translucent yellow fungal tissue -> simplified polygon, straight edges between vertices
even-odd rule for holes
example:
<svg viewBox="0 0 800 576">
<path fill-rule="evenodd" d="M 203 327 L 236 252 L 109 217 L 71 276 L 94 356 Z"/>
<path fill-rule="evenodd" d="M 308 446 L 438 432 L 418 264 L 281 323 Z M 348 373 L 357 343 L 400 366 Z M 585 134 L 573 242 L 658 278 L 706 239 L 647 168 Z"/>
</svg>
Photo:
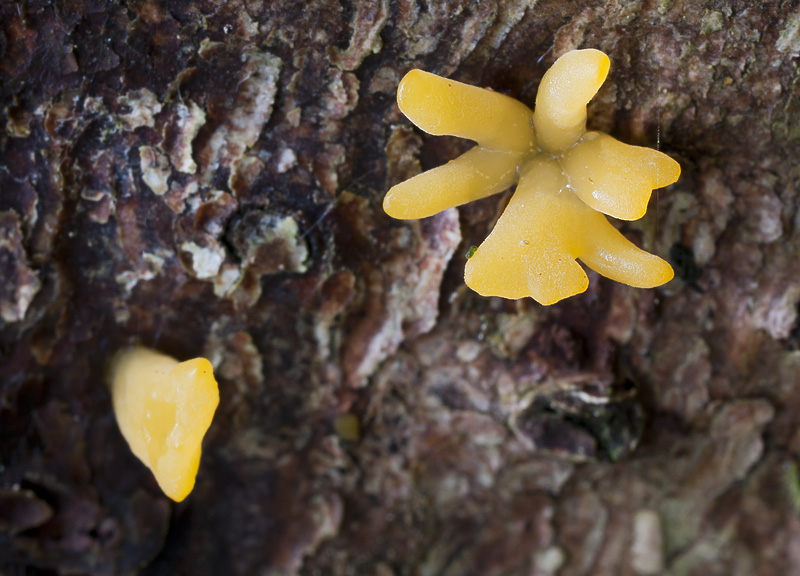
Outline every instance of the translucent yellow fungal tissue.
<svg viewBox="0 0 800 576">
<path fill-rule="evenodd" d="M 175 359 L 146 348 L 133 348 L 119 353 L 114 362 L 111 374 L 111 387 L 113 406 L 119 427 L 134 454 L 153 472 L 160 487 L 169 498 L 180 502 L 192 491 L 199 466 L 202 440 L 210 425 L 219 401 L 219 391 L 210 362 L 202 357 L 178 363 Z"/>
<path fill-rule="evenodd" d="M 466 263 L 465 282 L 481 295 L 513 298 L 531 297 L 545 305 L 587 290 L 588 278 L 577 260 L 606 277 L 635 287 L 650 288 L 672 280 L 673 270 L 663 259 L 641 250 L 619 233 L 602 214 L 625 220 L 637 220 L 645 214 L 652 190 L 676 182 L 681 172 L 677 162 L 656 150 L 627 145 L 605 134 L 586 131 L 586 106 L 607 77 L 610 64 L 608 57 L 596 49 L 570 51 L 557 60 L 542 78 L 534 112 L 513 98 L 414 69 L 406 75 L 398 88 L 398 103 L 403 113 L 417 126 L 430 134 L 459 136 L 476 141 L 477 146 L 456 159 L 392 187 L 384 198 L 384 209 L 392 218 L 407 219 L 428 217 L 442 210 L 494 194 L 518 182 L 517 190 L 490 235 Z"/>
</svg>

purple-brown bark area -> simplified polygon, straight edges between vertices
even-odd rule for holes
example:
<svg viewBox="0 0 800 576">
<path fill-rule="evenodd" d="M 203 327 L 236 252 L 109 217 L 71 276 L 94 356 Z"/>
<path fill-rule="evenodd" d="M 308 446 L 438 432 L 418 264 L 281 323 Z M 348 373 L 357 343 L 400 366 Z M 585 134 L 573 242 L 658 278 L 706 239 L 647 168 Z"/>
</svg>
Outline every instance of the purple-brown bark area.
<svg viewBox="0 0 800 576">
<path fill-rule="evenodd" d="M 0 568 L 3 574 L 285 575 L 784 575 L 800 573 L 800 339 L 797 312 L 800 295 L 800 82 L 800 8 L 795 1 L 705 0 L 508 1 L 334 0 L 17 0 L 0 2 Z M 478 296 L 462 284 L 466 250 L 486 237 L 505 200 L 496 196 L 422 221 L 394 222 L 380 208 L 387 187 L 460 154 L 469 143 L 420 133 L 395 105 L 396 84 L 408 69 L 419 68 L 506 93 L 532 106 L 543 72 L 566 50 L 590 47 L 605 50 L 613 61 L 609 78 L 589 107 L 589 124 L 628 143 L 656 147 L 682 163 L 679 183 L 655 193 L 646 219 L 619 225 L 628 238 L 674 262 L 677 279 L 656 290 L 635 290 L 591 274 L 589 291 L 550 307 Z M 104 375 L 115 351 L 138 342 L 183 359 L 204 355 L 213 361 L 222 401 L 206 440 L 195 491 L 181 504 L 165 499 L 148 470 L 131 454 L 116 426 Z"/>
</svg>

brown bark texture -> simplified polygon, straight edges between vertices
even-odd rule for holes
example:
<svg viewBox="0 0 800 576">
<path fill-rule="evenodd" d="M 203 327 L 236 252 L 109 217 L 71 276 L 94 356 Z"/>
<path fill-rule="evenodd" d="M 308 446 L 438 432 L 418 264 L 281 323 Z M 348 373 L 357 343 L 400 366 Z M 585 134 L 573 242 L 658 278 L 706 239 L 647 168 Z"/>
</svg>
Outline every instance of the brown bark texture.
<svg viewBox="0 0 800 576">
<path fill-rule="evenodd" d="M 800 82 L 800 5 L 795 0 L 360 0 L 13 0 L 0 3 L 0 572 L 4 574 L 283 575 L 776 575 L 800 574 L 800 275 Z M 636 290 L 591 274 L 589 291 L 550 307 L 478 296 L 462 284 L 466 251 L 486 237 L 508 196 L 494 197 L 420 221 L 394 221 L 381 211 L 387 187 L 453 158 L 470 146 L 461 139 L 428 136 L 410 125 L 395 106 L 395 90 L 404 73 L 416 67 L 511 95 L 532 106 L 542 74 L 564 51 L 592 47 L 610 54 L 610 76 L 589 107 L 589 125 L 628 143 L 658 148 L 681 162 L 679 183 L 655 193 L 646 219 L 617 225 L 631 240 L 674 263 L 677 279 L 655 290 Z M 114 421 L 105 373 L 115 351 L 138 342 L 182 359 L 204 355 L 215 364 L 222 400 L 207 437 L 195 491 L 181 504 L 165 499 L 148 470 L 131 454 Z"/>
</svg>

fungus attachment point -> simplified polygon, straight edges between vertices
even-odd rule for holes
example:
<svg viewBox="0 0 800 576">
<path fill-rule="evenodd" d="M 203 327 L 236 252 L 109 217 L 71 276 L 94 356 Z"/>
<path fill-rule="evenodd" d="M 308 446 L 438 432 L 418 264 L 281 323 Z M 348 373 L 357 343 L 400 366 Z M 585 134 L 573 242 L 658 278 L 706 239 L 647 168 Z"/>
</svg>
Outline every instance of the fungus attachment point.
<svg viewBox="0 0 800 576">
<path fill-rule="evenodd" d="M 500 192 L 517 182 L 517 189 L 493 231 L 480 247 L 469 251 L 464 281 L 481 295 L 511 298 L 531 297 L 546 305 L 587 290 L 589 280 L 577 260 L 608 278 L 637 287 L 650 288 L 671 280 L 674 274 L 667 262 L 636 247 L 610 224 L 604 215 L 626 220 L 636 220 L 644 216 L 653 189 L 676 182 L 681 168 L 675 160 L 655 150 L 626 145 L 605 134 L 586 131 L 586 105 L 597 92 L 608 74 L 610 61 L 604 53 L 592 49 L 567 52 L 543 76 L 534 112 L 509 97 L 417 70 L 408 73 L 398 88 L 398 103 L 403 113 L 422 130 L 437 135 L 453 135 L 475 140 L 479 145 L 452 161 L 394 186 L 384 198 L 384 209 L 390 216 L 401 219 L 420 218 Z"/>
<path fill-rule="evenodd" d="M 133 348 L 119 352 L 113 363 L 111 374 L 111 387 L 113 406 L 119 427 L 134 454 L 153 472 L 159 485 L 167 496 L 179 503 L 193 490 L 200 459 L 202 440 L 210 425 L 219 401 L 219 391 L 210 362 L 202 357 L 178 363 L 175 359 L 146 348 Z"/>
</svg>

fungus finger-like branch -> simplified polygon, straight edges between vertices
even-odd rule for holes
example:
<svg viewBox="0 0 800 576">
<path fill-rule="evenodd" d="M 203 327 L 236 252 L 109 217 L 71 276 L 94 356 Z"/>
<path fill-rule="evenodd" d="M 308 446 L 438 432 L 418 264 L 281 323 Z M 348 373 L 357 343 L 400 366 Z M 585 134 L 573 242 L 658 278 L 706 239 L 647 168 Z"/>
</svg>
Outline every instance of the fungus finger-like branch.
<svg viewBox="0 0 800 576">
<path fill-rule="evenodd" d="M 637 247 L 610 224 L 603 215 L 586 208 L 584 227 L 592 229 L 591 242 L 587 242 L 583 251 L 578 258 L 594 271 L 613 280 L 639 288 L 649 288 L 661 285 L 671 280 L 674 276 L 673 269 L 666 261 Z"/>
<path fill-rule="evenodd" d="M 534 166 L 526 170 L 511 201 L 491 233 L 466 264 L 465 281 L 470 288 L 483 295 L 499 296 L 512 299 L 532 297 L 539 303 L 547 305 L 587 290 L 588 278 L 574 256 L 582 250 L 580 235 L 576 234 L 575 203 L 580 203 L 565 187 L 564 177 L 555 161 L 548 159 L 534 162 Z"/>
<path fill-rule="evenodd" d="M 632 221 L 643 216 L 653 190 L 676 181 L 681 170 L 677 162 L 657 151 L 625 145 L 604 134 L 586 132 L 587 104 L 600 88 L 609 71 L 609 58 L 601 52 L 593 49 L 569 52 L 558 59 L 542 79 L 533 114 L 527 107 L 504 96 L 416 70 L 408 73 L 398 90 L 399 108 L 420 128 L 432 134 L 459 136 L 476 140 L 479 146 L 449 164 L 418 176 L 389 190 L 384 203 L 385 212 L 397 218 L 420 218 L 501 191 L 519 177 L 519 186 L 489 237 L 466 261 L 465 282 L 481 295 L 515 299 L 530 296 L 545 306 L 586 290 L 589 281 L 578 259 L 606 277 L 638 287 L 653 287 L 669 281 L 674 273 L 667 262 L 636 247 L 617 231 L 602 214 Z"/>
<path fill-rule="evenodd" d="M 605 134 L 589 131 L 580 142 L 564 155 L 563 165 L 572 191 L 588 206 L 615 218 L 626 220 L 637 220 L 645 215 L 652 190 L 674 183 L 680 175 L 680 165 L 669 156 L 652 149 L 624 144 Z"/>
<path fill-rule="evenodd" d="M 519 101 L 499 93 L 465 84 L 416 69 L 407 73 L 399 85 L 397 98 L 400 109 L 417 127 L 431 134 L 458 136 L 476 141 L 481 147 L 498 150 L 529 151 L 535 146 L 531 121 L 533 114 L 530 109 Z"/>
<path fill-rule="evenodd" d="M 402 219 L 412 219 L 428 217 L 446 209 L 486 197 L 504 190 L 513 184 L 517 176 L 517 165 L 520 160 L 520 155 L 487 150 L 475 147 L 449 163 L 422 173 L 391 188 L 385 197 L 383 206 L 386 213 L 393 218 Z"/>
<path fill-rule="evenodd" d="M 599 50 L 587 49 L 571 51 L 560 57 L 544 75 L 537 94 L 534 116 L 534 122 L 538 143 L 543 149 L 552 154 L 559 154 L 574 144 L 585 133 L 586 115 L 586 106 L 599 89 L 607 76 L 610 64 L 609 57 Z"/>
</svg>

